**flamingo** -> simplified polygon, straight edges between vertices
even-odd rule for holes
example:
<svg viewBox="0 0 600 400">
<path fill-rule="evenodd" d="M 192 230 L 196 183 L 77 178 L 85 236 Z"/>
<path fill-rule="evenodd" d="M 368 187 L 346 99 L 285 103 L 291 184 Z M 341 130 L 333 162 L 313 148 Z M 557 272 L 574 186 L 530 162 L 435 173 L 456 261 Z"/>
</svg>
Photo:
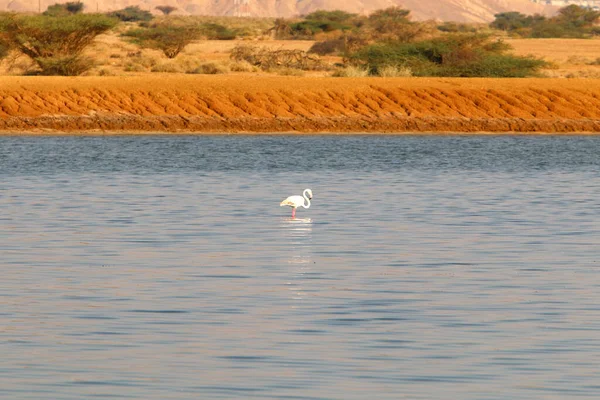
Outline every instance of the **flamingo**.
<svg viewBox="0 0 600 400">
<path fill-rule="evenodd" d="M 308 209 L 311 204 L 310 200 L 312 199 L 312 193 L 311 189 L 305 189 L 303 192 L 303 196 L 296 195 L 294 196 L 290 196 L 281 202 L 279 206 L 288 206 L 292 207 L 292 218 L 295 218 L 296 207 L 302 207 Z M 307 204 L 305 206 L 305 200 Z"/>
</svg>

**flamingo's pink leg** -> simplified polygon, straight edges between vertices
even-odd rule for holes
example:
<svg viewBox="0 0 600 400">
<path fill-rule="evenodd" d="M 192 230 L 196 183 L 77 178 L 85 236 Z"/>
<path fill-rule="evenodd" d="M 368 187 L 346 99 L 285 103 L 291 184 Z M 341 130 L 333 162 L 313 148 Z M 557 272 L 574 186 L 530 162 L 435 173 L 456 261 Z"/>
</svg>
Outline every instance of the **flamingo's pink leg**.
<svg viewBox="0 0 600 400">
<path fill-rule="evenodd" d="M 295 214 L 296 210 L 293 206 L 292 208 L 292 218 L 295 218 Z"/>
</svg>

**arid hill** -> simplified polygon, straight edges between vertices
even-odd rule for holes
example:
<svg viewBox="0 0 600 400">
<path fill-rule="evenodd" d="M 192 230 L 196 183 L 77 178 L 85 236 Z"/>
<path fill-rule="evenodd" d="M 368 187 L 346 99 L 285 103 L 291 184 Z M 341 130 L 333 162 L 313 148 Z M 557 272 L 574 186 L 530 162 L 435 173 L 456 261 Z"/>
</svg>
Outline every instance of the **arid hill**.
<svg viewBox="0 0 600 400">
<path fill-rule="evenodd" d="M 135 5 L 156 13 L 155 7 L 159 5 L 171 5 L 177 7 L 179 14 L 208 15 L 237 15 L 242 14 L 250 16 L 271 17 L 290 17 L 305 14 L 320 9 L 340 9 L 357 13 L 368 13 L 374 10 L 394 6 L 400 6 L 412 10 L 414 18 L 418 20 L 436 19 L 450 21 L 473 22 L 488 22 L 494 19 L 494 14 L 506 11 L 518 11 L 528 14 L 538 13 L 549 14 L 555 12 L 558 8 L 534 3 L 528 0 L 343 0 L 247 0 L 248 4 L 243 6 L 235 6 L 236 0 L 82 0 L 88 12 L 104 12 Z M 0 0 L 0 11 L 32 11 L 45 10 L 47 6 L 59 2 L 66 2 L 66 0 L 34 0 Z"/>
</svg>

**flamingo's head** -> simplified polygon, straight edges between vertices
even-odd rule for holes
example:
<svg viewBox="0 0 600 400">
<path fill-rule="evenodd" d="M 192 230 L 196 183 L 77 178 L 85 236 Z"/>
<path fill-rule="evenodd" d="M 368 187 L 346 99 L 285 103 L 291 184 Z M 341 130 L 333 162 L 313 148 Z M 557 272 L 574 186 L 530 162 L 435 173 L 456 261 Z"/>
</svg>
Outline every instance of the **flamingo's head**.
<svg viewBox="0 0 600 400">
<path fill-rule="evenodd" d="M 311 189 L 306 189 L 305 192 L 307 195 L 308 199 L 312 199 L 313 195 Z"/>
</svg>

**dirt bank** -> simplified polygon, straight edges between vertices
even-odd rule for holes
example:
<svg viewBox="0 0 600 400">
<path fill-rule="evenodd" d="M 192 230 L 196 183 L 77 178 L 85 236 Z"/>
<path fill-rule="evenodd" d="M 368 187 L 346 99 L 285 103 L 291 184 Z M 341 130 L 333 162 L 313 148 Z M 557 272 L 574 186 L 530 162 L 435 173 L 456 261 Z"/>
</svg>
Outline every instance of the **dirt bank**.
<svg viewBox="0 0 600 400">
<path fill-rule="evenodd" d="M 0 131 L 41 133 L 48 132 L 96 132 L 100 131 L 159 132 L 480 132 L 600 132 L 600 80 L 588 79 L 472 79 L 271 77 L 242 75 L 204 76 L 150 74 L 136 77 L 0 77 Z"/>
</svg>

